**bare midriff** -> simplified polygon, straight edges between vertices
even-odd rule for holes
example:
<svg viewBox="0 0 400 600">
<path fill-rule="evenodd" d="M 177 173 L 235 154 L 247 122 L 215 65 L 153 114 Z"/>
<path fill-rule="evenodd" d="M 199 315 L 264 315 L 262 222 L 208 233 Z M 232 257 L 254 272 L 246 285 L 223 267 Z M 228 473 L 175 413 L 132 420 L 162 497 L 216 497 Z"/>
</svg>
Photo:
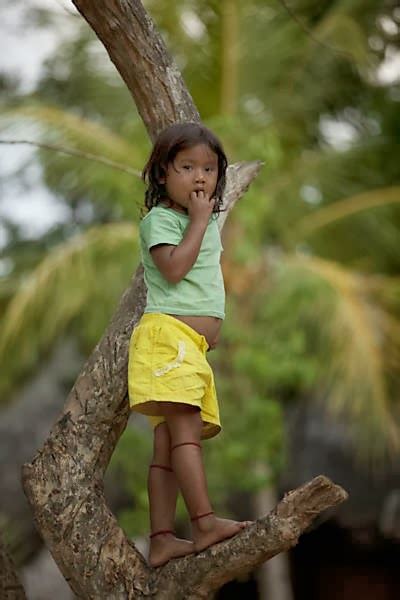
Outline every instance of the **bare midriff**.
<svg viewBox="0 0 400 600">
<path fill-rule="evenodd" d="M 222 323 L 222 319 L 211 316 L 199 316 L 173 315 L 173 317 L 185 323 L 200 334 L 205 337 L 210 348 L 213 349 L 217 344 Z"/>
</svg>

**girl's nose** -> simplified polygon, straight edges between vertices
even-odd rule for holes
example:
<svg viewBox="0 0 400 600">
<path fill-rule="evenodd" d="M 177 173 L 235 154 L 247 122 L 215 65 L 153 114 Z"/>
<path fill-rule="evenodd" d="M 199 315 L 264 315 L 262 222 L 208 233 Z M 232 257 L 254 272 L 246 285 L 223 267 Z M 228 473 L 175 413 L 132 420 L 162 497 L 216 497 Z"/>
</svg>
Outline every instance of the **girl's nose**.
<svg viewBox="0 0 400 600">
<path fill-rule="evenodd" d="M 198 170 L 195 175 L 195 178 L 196 182 L 203 182 L 205 181 L 204 174 L 202 170 Z"/>
</svg>

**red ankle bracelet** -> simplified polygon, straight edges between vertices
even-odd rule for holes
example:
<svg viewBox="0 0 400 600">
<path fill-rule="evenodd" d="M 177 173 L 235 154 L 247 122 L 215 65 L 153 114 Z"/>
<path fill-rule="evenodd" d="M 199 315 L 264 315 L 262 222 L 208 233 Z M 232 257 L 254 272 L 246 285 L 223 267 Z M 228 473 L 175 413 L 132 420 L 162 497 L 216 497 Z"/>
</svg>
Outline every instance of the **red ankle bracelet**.
<svg viewBox="0 0 400 600">
<path fill-rule="evenodd" d="M 149 535 L 149 537 L 150 539 L 159 535 L 169 533 L 173 534 L 176 533 L 172 530 L 162 530 L 155 532 Z"/>
<path fill-rule="evenodd" d="M 169 472 L 173 472 L 173 469 L 167 466 L 156 464 L 151 464 L 150 463 L 149 468 L 158 468 Z"/>
<path fill-rule="evenodd" d="M 193 442 L 185 442 L 183 443 L 182 443 L 175 445 L 171 447 L 171 451 L 181 446 L 189 445 L 193 445 L 199 447 L 201 450 L 201 445 L 197 443 Z"/>
<path fill-rule="evenodd" d="M 191 520 L 192 522 L 200 519 L 207 516 L 214 514 L 214 511 L 210 511 L 210 512 L 199 515 L 195 517 L 192 517 Z"/>
</svg>

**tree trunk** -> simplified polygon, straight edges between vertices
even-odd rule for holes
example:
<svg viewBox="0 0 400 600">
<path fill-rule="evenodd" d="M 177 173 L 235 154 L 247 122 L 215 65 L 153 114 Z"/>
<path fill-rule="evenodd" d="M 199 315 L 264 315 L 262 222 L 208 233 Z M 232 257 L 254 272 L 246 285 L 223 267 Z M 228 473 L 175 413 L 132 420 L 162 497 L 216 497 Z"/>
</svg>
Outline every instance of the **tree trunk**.
<svg viewBox="0 0 400 600">
<path fill-rule="evenodd" d="M 142 314 L 145 301 L 143 271 L 140 266 L 132 284 L 122 297 L 120 304 L 107 330 L 82 371 L 67 400 L 62 416 L 52 429 L 46 442 L 32 462 L 23 469 L 24 490 L 33 508 L 36 524 L 62 572 L 76 594 L 84 598 L 109 599 L 157 598 L 184 599 L 204 598 L 242 570 L 249 570 L 283 549 L 296 543 L 298 536 L 315 513 L 344 499 L 346 493 L 323 478 L 318 478 L 283 501 L 274 514 L 258 522 L 236 537 L 194 557 L 171 561 L 163 568 L 150 569 L 137 549 L 125 536 L 105 503 L 103 491 L 103 475 L 118 439 L 126 425 L 129 411 L 127 399 L 127 365 L 128 345 L 132 329 Z M 131 91 L 151 137 L 167 124 L 179 120 L 198 120 L 198 114 L 178 72 L 142 6 L 137 0 L 74 0 L 75 4 L 99 36 Z M 243 193 L 259 170 L 260 163 L 240 164 L 229 167 L 225 204 L 230 208 Z M 222 227 L 226 212 L 220 220 Z M 299 504 L 292 503 L 297 497 Z"/>
<path fill-rule="evenodd" d="M 170 124 L 180 121 L 200 121 L 200 116 L 184 83 L 178 68 L 167 52 L 163 41 L 156 30 L 152 21 L 139 0 L 71 0 L 98 36 L 134 98 L 136 105 L 151 138 L 154 139 L 160 131 Z"/>
<path fill-rule="evenodd" d="M 0 538 L 0 598 L 6 600 L 26 600 L 26 596 L 22 585 L 19 580 L 14 564 Z"/>
<path fill-rule="evenodd" d="M 18 567 L 30 561 L 42 548 L 43 542 L 33 522 L 31 509 L 22 491 L 20 472 L 22 465 L 30 458 L 44 442 L 53 423 L 59 416 L 65 402 L 65 397 L 71 386 L 67 384 L 74 379 L 81 368 L 83 357 L 74 340 L 62 338 L 37 372 L 21 387 L 8 405 L 1 410 L 0 417 L 0 480 L 1 484 L 0 505 L 0 513 L 3 530 L 7 532 L 7 544 L 11 555 Z M 112 506 L 126 506 L 132 501 L 116 475 L 112 471 L 107 473 L 105 480 L 106 496 Z"/>
<path fill-rule="evenodd" d="M 290 578 L 288 554 L 282 552 L 260 566 L 257 572 L 257 583 L 259 600 L 293 600 L 293 596 Z M 278 495 L 272 483 L 270 483 L 254 495 L 254 511 L 256 515 L 267 514 L 274 508 L 278 500 Z M 258 475 L 263 477 L 267 481 L 271 480 L 270 473 L 268 467 L 263 464 L 257 464 L 256 469 Z"/>
</svg>

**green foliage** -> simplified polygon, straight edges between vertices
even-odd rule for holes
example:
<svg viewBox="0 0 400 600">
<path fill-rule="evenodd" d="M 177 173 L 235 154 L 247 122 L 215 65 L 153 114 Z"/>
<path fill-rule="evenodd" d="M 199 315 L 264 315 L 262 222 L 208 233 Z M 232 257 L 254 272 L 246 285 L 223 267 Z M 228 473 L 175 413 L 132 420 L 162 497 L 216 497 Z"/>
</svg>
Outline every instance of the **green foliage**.
<svg viewBox="0 0 400 600">
<path fill-rule="evenodd" d="M 239 492 L 255 493 L 266 486 L 275 485 L 276 479 L 284 464 L 283 427 L 281 407 L 278 401 L 258 393 L 257 387 L 248 376 L 225 376 L 219 372 L 217 367 L 217 384 L 221 409 L 222 433 L 209 444 L 206 443 L 205 462 L 211 496 L 215 504 L 225 511 L 230 493 Z M 268 480 L 258 474 L 256 465 L 260 462 L 270 466 L 270 476 Z"/>
<path fill-rule="evenodd" d="M 400 185 L 398 140 L 400 84 L 378 81 L 377 68 L 391 47 L 398 50 L 398 41 L 379 25 L 382 16 L 395 20 L 394 3 L 379 4 L 371 0 L 297 0 L 288 4 L 296 19 L 280 3 L 257 0 L 230 3 L 239 19 L 237 75 L 239 82 L 234 116 L 221 113 L 222 64 L 224 12 L 217 0 L 181 0 L 169 5 L 149 0 L 145 3 L 158 25 L 207 124 L 223 139 L 230 161 L 260 159 L 266 163 L 260 175 L 229 218 L 224 231 L 224 267 L 229 297 L 221 345 L 210 357 L 216 372 L 224 432 L 205 447 L 210 490 L 217 505 L 225 508 L 228 496 L 237 489 L 253 492 L 272 481 L 285 464 L 282 405 L 322 397 L 331 418 L 343 418 L 354 433 L 356 451 L 381 458 L 398 446 L 397 393 L 400 369 L 400 299 L 398 238 L 400 211 L 390 192 Z M 78 335 L 87 353 L 100 336 L 121 291 L 138 262 L 136 240 L 107 236 L 108 221 L 138 221 L 144 188 L 138 178 L 96 163 L 42 150 L 38 154 L 45 184 L 73 210 L 70 224 L 35 242 L 13 240 L 1 255 L 15 266 L 0 288 L 4 318 L 3 367 L 10 384 L 2 390 L 12 390 L 22 375 L 36 366 L 59 334 L 68 329 Z M 86 153 L 96 153 L 140 170 L 151 146 L 130 97 L 94 35 L 82 23 L 73 40 L 61 45 L 51 60 L 33 98 L 7 97 L 8 107 L 20 104 L 18 119 L 34 123 L 40 140 L 67 146 Z M 147 531 L 146 477 L 150 448 L 149 434 L 135 423 L 124 435 L 112 460 L 135 503 L 120 519 L 130 535 Z M 90 225 L 97 225 L 98 245 L 90 261 L 59 249 L 73 247 Z M 257 461 L 268 463 L 272 480 L 264 481 L 258 474 Z M 43 275 L 52 255 L 59 257 L 58 267 Z M 372 197 L 375 208 L 350 212 L 352 206 L 365 206 Z M 20 294 L 26 294 L 18 312 L 14 307 Z"/>
<path fill-rule="evenodd" d="M 277 261 L 275 256 L 268 261 L 268 277 L 258 277 L 263 283 L 255 289 L 243 312 L 243 296 L 231 305 L 230 323 L 242 322 L 242 330 L 226 328 L 231 347 L 231 354 L 235 373 L 242 373 L 258 384 L 260 392 L 266 396 L 275 395 L 282 401 L 299 401 L 299 398 L 322 399 L 329 416 L 344 418 L 352 431 L 357 454 L 361 460 L 373 455 L 376 460 L 396 454 L 400 444 L 400 432 L 396 414 L 396 396 L 392 396 L 393 382 L 399 379 L 400 358 L 399 347 L 399 323 L 395 315 L 398 310 L 394 296 L 398 299 L 399 280 L 381 282 L 372 292 L 368 278 L 341 268 L 336 264 L 313 257 L 282 256 Z M 385 287 L 392 288 L 393 296 L 378 299 L 377 294 Z M 374 442 L 372 452 L 371 438 Z"/>
<path fill-rule="evenodd" d="M 22 280 L 2 316 L 2 336 L 0 342 L 0 356 L 4 368 L 0 378 L 0 388 L 3 400 L 21 379 L 36 366 L 40 358 L 68 328 L 73 329 L 88 352 L 98 340 L 112 314 L 118 299 L 129 283 L 132 267 L 138 260 L 138 241 L 137 228 L 133 225 L 112 223 L 98 227 L 94 227 L 60 245 L 44 258 L 30 274 Z"/>
<path fill-rule="evenodd" d="M 132 498 L 132 507 L 126 509 L 119 514 L 119 523 L 130 537 L 141 535 L 148 531 L 148 509 L 147 486 L 147 477 L 151 454 L 152 440 L 148 430 L 144 427 L 142 422 L 139 427 L 135 420 L 124 432 L 121 437 L 112 457 L 109 467 L 119 479 L 123 487 Z"/>
<path fill-rule="evenodd" d="M 252 311 L 251 321 L 247 321 L 246 326 L 237 341 L 237 349 L 234 360 L 234 369 L 245 374 L 256 381 L 265 394 L 277 394 L 280 399 L 286 398 L 296 400 L 305 390 L 309 390 L 316 380 L 318 373 L 318 361 L 314 351 L 320 333 L 321 317 L 316 320 L 315 307 L 321 308 L 320 300 L 321 296 L 317 291 L 318 285 L 302 280 L 299 273 L 292 273 L 291 276 L 278 275 L 272 287 L 262 286 L 251 298 L 248 310 Z M 231 319 L 235 323 L 239 317 L 241 299 L 235 308 L 236 318 Z M 233 330 L 231 334 L 238 336 L 239 332 Z"/>
</svg>

